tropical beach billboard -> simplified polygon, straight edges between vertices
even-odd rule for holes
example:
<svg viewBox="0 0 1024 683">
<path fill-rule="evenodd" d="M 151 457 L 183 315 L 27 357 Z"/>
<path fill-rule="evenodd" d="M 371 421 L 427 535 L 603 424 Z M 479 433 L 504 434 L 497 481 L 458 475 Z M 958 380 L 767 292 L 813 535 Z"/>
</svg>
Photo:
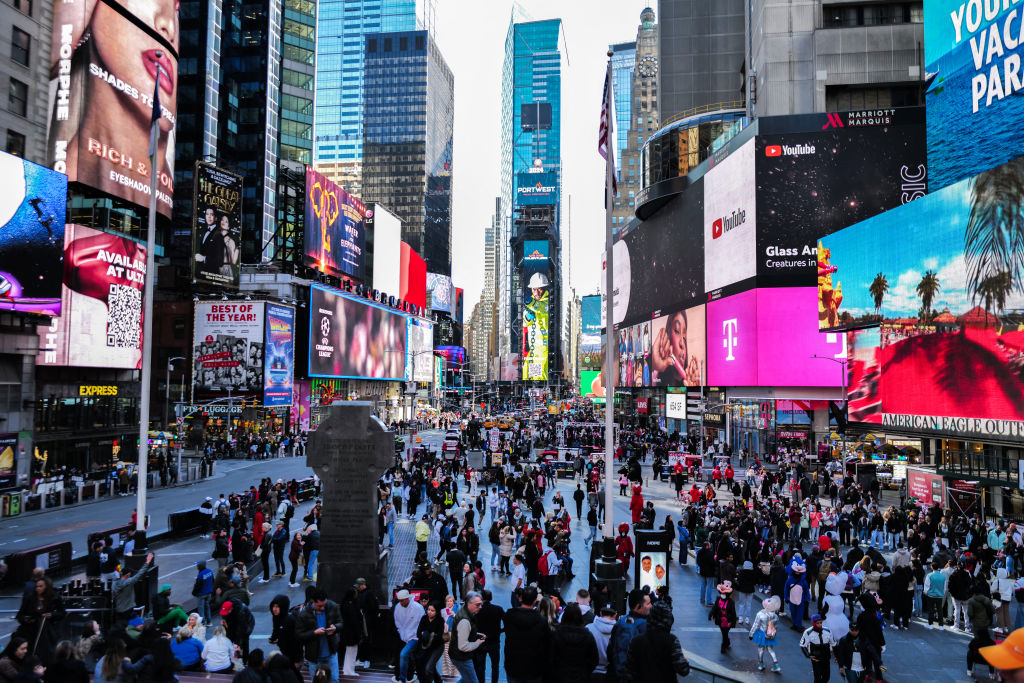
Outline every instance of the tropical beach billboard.
<svg viewBox="0 0 1024 683">
<path fill-rule="evenodd" d="M 1019 237 L 1024 218 L 1024 161 L 1022 157 L 819 240 L 819 328 L 826 329 L 878 327 L 848 338 L 851 419 L 919 431 L 944 431 L 1024 440 L 1024 240 Z"/>
</svg>

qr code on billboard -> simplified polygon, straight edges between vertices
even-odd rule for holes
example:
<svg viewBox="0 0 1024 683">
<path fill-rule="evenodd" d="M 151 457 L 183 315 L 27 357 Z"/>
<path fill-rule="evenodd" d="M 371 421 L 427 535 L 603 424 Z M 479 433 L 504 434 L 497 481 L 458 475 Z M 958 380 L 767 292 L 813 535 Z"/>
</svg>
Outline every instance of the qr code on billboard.
<svg viewBox="0 0 1024 683">
<path fill-rule="evenodd" d="M 134 287 L 112 283 L 109 290 L 108 303 L 107 338 L 107 346 L 117 348 L 139 348 L 141 332 L 142 291 Z"/>
</svg>

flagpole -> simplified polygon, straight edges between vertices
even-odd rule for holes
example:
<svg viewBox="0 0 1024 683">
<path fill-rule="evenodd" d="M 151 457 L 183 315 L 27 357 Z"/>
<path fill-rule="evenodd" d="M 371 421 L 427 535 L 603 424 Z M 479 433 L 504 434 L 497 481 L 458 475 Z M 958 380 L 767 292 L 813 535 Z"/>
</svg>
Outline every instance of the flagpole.
<svg viewBox="0 0 1024 683">
<path fill-rule="evenodd" d="M 606 77 L 605 107 L 606 137 L 607 143 L 605 185 L 605 204 L 606 214 L 605 247 L 606 258 L 605 273 L 605 310 L 606 314 L 605 335 L 604 382 L 606 398 L 605 411 L 605 512 L 604 538 L 611 539 L 615 538 L 613 485 L 615 472 L 614 461 L 615 446 L 614 439 L 614 404 L 617 379 L 617 367 L 615 362 L 616 346 L 614 342 L 613 305 L 613 253 L 612 210 L 614 203 L 614 146 L 612 80 L 612 63 L 613 50 L 609 50 Z"/>
<path fill-rule="evenodd" d="M 150 165 L 150 194 L 147 233 L 143 304 L 143 340 L 142 348 L 139 428 L 136 538 L 136 548 L 143 551 L 146 547 L 146 507 L 148 464 L 148 441 L 151 385 L 152 379 L 152 327 L 155 268 L 154 263 L 158 181 L 159 175 L 158 157 L 159 149 L 159 96 L 161 69 L 159 62 L 163 55 L 159 50 L 155 55 L 157 61 L 156 80 L 152 105 L 154 110 L 151 122 L 149 159 Z"/>
</svg>

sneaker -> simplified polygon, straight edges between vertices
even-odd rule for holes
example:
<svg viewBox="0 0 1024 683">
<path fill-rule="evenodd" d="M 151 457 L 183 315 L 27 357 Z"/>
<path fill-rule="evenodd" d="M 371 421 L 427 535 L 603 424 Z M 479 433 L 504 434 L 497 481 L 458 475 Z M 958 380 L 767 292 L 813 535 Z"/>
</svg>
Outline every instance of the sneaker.
<svg viewBox="0 0 1024 683">
<path fill-rule="evenodd" d="M 258 581 L 258 583 L 268 583 L 271 581 L 268 579 L 260 578 Z"/>
<path fill-rule="evenodd" d="M 294 588 L 300 587 L 300 584 L 298 583 L 289 583 L 289 587 Z"/>
<path fill-rule="evenodd" d="M 417 678 L 415 674 L 413 674 L 413 675 L 410 679 L 409 678 L 407 683 L 417 683 Z"/>
<path fill-rule="evenodd" d="M 763 663 L 759 663 L 757 669 L 758 667 L 758 671 L 762 671 L 762 673 L 765 669 L 765 665 Z"/>
<path fill-rule="evenodd" d="M 781 666 L 777 663 L 772 667 L 771 671 L 774 673 L 781 673 Z"/>
<path fill-rule="evenodd" d="M 356 665 L 359 668 L 367 669 L 371 666 L 369 661 L 363 661 L 361 662 L 357 662 Z"/>
</svg>

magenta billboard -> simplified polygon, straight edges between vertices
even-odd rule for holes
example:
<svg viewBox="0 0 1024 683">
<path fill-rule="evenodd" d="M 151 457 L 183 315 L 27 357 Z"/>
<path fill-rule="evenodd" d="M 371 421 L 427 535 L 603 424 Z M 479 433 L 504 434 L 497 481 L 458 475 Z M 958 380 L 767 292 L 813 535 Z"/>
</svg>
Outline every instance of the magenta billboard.
<svg viewBox="0 0 1024 683">
<path fill-rule="evenodd" d="M 812 287 L 754 289 L 711 302 L 707 306 L 707 326 L 708 384 L 714 386 L 773 386 L 838 387 L 842 385 L 842 365 L 839 361 L 846 357 L 845 335 L 818 333 L 817 302 L 817 289 Z"/>
</svg>

